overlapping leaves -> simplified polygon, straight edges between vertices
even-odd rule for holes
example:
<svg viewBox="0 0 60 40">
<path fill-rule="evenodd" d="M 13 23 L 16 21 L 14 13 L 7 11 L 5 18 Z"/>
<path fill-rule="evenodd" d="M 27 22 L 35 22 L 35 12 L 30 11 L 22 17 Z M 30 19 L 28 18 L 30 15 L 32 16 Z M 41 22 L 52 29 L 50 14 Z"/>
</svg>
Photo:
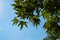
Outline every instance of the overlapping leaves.
<svg viewBox="0 0 60 40">
<path fill-rule="evenodd" d="M 59 31 L 60 27 L 60 24 L 59 26 L 60 22 L 60 0 L 15 0 L 15 4 L 13 4 L 11 5 L 15 7 L 13 8 L 17 11 L 15 12 L 17 16 L 16 17 L 18 18 L 13 19 L 13 24 L 18 24 L 18 27 L 19 25 L 21 29 L 25 26 L 23 26 L 24 24 L 27 28 L 27 23 L 29 22 L 21 21 L 19 20 L 21 19 L 25 19 L 23 20 L 28 19 L 30 23 L 31 21 L 34 25 L 38 26 L 36 25 L 40 24 L 40 18 L 38 18 L 42 15 L 44 19 L 46 19 L 47 20 L 45 24 L 44 23 L 44 28 L 45 28 L 48 35 L 46 40 L 55 40 L 59 38 L 60 38 L 60 29 Z M 34 11 L 36 11 L 36 14 L 34 14 Z M 41 9 L 41 10 L 40 11 L 40 9 Z M 41 14 L 41 15 L 40 16 L 40 14 Z M 59 24 L 58 25 L 58 23 L 59 23 Z M 51 36 L 50 37 L 50 35 L 51 35 Z M 55 37 L 56 37 L 56 38 L 55 39 Z"/>
<path fill-rule="evenodd" d="M 11 21 L 13 21 L 13 26 L 14 24 L 20 26 L 20 29 L 21 31 L 24 26 L 28 27 L 27 26 L 27 22 L 21 21 L 20 21 L 16 18 L 15 18 Z"/>
</svg>

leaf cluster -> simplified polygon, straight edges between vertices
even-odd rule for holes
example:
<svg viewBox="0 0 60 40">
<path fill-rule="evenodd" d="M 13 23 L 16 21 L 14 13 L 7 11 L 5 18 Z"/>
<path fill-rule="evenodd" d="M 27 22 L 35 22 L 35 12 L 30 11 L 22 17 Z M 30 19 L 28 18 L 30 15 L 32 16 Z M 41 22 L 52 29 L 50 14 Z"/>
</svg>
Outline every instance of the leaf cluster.
<svg viewBox="0 0 60 40">
<path fill-rule="evenodd" d="M 40 23 L 40 16 L 43 16 L 44 19 L 46 19 L 46 22 L 43 27 L 46 29 L 46 33 L 49 35 L 43 40 L 55 40 L 60 39 L 60 0 L 14 0 L 15 3 L 11 5 L 14 7 L 15 13 L 17 15 L 13 20 L 13 24 L 18 24 L 16 25 L 20 26 L 21 30 L 24 26 L 23 26 L 24 24 L 27 28 L 27 23 L 31 22 L 35 25 L 38 26 Z M 26 19 L 28 19 L 29 22 L 23 21 Z M 24 19 L 21 21 L 19 20 Z M 36 13 L 34 13 L 35 10 Z"/>
</svg>

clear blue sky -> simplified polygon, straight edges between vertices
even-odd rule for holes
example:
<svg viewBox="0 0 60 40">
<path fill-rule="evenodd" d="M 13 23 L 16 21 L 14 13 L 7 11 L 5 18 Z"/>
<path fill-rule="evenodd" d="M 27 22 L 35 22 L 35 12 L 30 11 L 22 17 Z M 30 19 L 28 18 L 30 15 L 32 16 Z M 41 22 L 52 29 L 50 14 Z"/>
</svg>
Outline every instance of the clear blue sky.
<svg viewBox="0 0 60 40">
<path fill-rule="evenodd" d="M 20 31 L 19 27 L 17 26 L 13 26 L 11 21 L 16 15 L 13 13 L 16 11 L 14 11 L 12 6 L 10 5 L 15 2 L 12 1 L 14 0 L 0 0 L 0 40 L 43 40 L 43 39 L 46 35 L 45 30 L 44 30 L 42 25 L 44 24 L 44 21 L 41 16 L 41 22 L 40 26 L 38 26 L 37 30 L 35 27 L 34 28 L 32 24 L 27 25 L 29 26 L 28 30 L 27 28 L 22 28 L 24 29 Z"/>
</svg>

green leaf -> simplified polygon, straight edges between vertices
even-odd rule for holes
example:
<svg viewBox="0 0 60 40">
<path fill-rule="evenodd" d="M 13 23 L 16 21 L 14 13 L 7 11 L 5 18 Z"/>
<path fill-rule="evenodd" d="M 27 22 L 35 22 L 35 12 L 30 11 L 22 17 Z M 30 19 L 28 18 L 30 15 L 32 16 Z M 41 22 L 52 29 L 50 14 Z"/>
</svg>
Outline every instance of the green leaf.
<svg viewBox="0 0 60 40">
<path fill-rule="evenodd" d="M 11 21 L 13 21 L 13 26 L 15 24 L 16 26 L 19 21 L 17 18 L 15 18 Z"/>
<path fill-rule="evenodd" d="M 28 27 L 27 26 L 27 22 L 21 21 L 19 21 L 21 22 L 17 25 L 20 26 L 20 29 L 21 31 L 24 26 Z"/>
</svg>

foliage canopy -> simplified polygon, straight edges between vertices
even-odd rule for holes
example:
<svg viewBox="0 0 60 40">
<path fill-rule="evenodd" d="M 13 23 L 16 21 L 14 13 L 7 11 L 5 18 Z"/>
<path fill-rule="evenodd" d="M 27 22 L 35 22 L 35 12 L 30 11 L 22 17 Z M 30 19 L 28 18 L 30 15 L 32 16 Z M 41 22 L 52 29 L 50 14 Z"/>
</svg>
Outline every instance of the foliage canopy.
<svg viewBox="0 0 60 40">
<path fill-rule="evenodd" d="M 13 24 L 20 26 L 21 30 L 24 26 L 24 24 L 27 28 L 28 27 L 27 24 L 29 22 L 23 20 L 27 19 L 30 23 L 31 21 L 34 25 L 38 26 L 40 23 L 40 18 L 38 17 L 43 16 L 44 19 L 46 19 L 46 22 L 43 27 L 46 29 L 47 37 L 43 40 L 55 40 L 60 39 L 60 0 L 15 0 L 14 2 L 16 3 L 12 4 L 12 5 L 14 8 L 15 11 L 16 9 L 15 13 L 17 16 L 12 20 L 13 22 Z M 34 13 L 35 12 L 37 13 Z"/>
</svg>

